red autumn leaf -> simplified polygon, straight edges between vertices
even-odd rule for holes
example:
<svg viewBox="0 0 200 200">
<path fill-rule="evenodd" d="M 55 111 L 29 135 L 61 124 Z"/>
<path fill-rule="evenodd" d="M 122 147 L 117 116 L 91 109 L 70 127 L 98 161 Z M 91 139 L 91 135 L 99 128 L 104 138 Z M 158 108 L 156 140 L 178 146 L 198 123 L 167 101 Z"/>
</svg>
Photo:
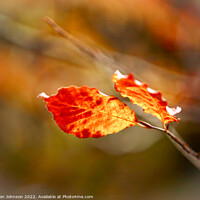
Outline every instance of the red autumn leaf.
<svg viewBox="0 0 200 200">
<path fill-rule="evenodd" d="M 137 124 L 137 120 L 135 115 L 133 111 L 125 104 L 119 101 L 116 97 L 104 95 L 104 94 L 99 92 L 96 88 L 89 88 L 85 86 L 80 88 L 72 86 L 71 87 L 63 88 L 59 89 L 58 94 L 49 97 L 44 93 L 42 93 L 38 96 L 43 98 L 47 103 L 47 107 L 49 111 L 53 113 L 54 119 L 58 125 L 63 131 L 67 133 L 76 135 L 78 137 L 83 138 L 92 137 L 96 138 L 100 137 L 117 132 L 128 127 L 133 126 Z"/>
<path fill-rule="evenodd" d="M 180 112 L 181 108 L 180 107 L 174 108 L 169 108 L 167 105 L 167 101 L 162 97 L 161 93 L 150 88 L 148 86 L 146 83 L 142 83 L 139 81 L 134 79 L 133 74 L 123 75 L 117 70 L 113 76 L 112 75 L 112 80 L 115 84 L 115 89 L 120 92 L 123 97 L 128 97 L 132 103 L 141 106 L 146 113 L 150 113 L 158 118 L 162 121 L 164 126 L 167 123 L 175 121 L 178 122 L 178 120 L 174 115 Z"/>
</svg>

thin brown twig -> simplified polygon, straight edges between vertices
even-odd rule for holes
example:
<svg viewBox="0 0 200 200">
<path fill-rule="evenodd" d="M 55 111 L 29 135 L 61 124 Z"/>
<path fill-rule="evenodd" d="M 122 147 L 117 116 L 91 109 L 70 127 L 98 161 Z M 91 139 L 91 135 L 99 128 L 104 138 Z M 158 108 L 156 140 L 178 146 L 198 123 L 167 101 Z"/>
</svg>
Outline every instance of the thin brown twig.
<svg viewBox="0 0 200 200">
<path fill-rule="evenodd" d="M 162 128 L 154 126 L 146 122 L 140 121 L 139 121 L 138 125 L 142 125 L 141 126 L 146 128 L 153 129 L 161 131 L 165 133 L 174 141 L 186 152 L 196 158 L 200 160 L 200 154 L 195 151 L 186 143 L 179 138 L 177 137 L 172 133 L 168 130 L 166 128 L 166 130 Z"/>
<path fill-rule="evenodd" d="M 69 40 L 77 47 L 83 52 L 87 54 L 89 56 L 93 58 L 94 57 L 96 57 L 98 52 L 94 52 L 94 50 L 93 50 L 89 47 L 84 44 L 83 44 L 75 38 L 72 35 L 65 31 L 50 18 L 48 17 L 44 17 L 44 20 L 59 34 L 63 37 Z"/>
<path fill-rule="evenodd" d="M 125 66 L 121 65 L 114 60 L 107 56 L 99 49 L 92 48 L 90 47 L 78 40 L 66 31 L 55 22 L 55 21 L 48 17 L 44 17 L 44 21 L 57 33 L 61 36 L 68 40 L 73 44 L 82 52 L 87 56 L 102 64 L 110 69 L 111 68 L 115 70 L 120 69 L 124 69 L 124 67 Z M 137 75 L 136 77 L 138 78 Z"/>
</svg>

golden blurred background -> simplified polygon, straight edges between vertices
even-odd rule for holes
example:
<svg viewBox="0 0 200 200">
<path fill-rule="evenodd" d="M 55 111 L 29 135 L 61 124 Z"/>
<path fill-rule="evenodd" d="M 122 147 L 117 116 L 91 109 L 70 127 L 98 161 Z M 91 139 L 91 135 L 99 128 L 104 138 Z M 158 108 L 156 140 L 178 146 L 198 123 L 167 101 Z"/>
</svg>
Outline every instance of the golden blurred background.
<svg viewBox="0 0 200 200">
<path fill-rule="evenodd" d="M 160 90 L 167 100 L 170 107 L 178 105 L 184 110 L 178 116 L 180 120 L 179 124 L 174 123 L 170 126 L 180 134 L 196 151 L 200 151 L 200 1 L 196 0 L 94 0 L 1 0 L 0 5 L 0 194 L 4 195 L 9 194 L 68 194 L 93 195 L 96 200 L 127 200 L 131 199 L 156 200 L 166 200 L 170 199 L 179 200 L 200 200 L 200 173 L 173 145 L 168 139 L 157 131 L 146 130 L 139 127 L 133 127 L 112 135 L 97 139 L 80 139 L 62 132 L 55 123 L 41 100 L 36 97 L 40 92 L 45 92 L 49 95 L 57 93 L 58 88 L 71 85 L 95 87 L 104 93 L 120 97 L 114 89 L 110 79 L 116 68 L 90 58 L 81 52 L 68 41 L 60 37 L 44 22 L 43 17 L 48 16 L 55 20 L 58 24 L 85 44 L 96 49 L 100 49 L 119 64 L 118 69 L 123 73 L 133 73 L 136 78 L 147 83 L 154 89 Z M 161 125 L 155 118 L 149 115 L 144 115 L 140 108 L 129 104 L 141 118 L 154 124 Z"/>
</svg>

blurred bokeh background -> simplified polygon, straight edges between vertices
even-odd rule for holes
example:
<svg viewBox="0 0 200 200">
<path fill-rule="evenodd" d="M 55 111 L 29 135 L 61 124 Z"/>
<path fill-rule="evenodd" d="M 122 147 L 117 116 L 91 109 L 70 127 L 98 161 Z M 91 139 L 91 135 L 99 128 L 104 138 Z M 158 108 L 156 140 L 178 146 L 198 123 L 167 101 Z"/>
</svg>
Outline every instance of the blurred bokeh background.
<svg viewBox="0 0 200 200">
<path fill-rule="evenodd" d="M 117 200 L 126 199 L 165 200 L 169 199 L 200 200 L 200 173 L 173 145 L 164 135 L 158 132 L 135 127 L 98 139 L 80 139 L 62 132 L 53 121 L 51 114 L 47 112 L 45 105 L 37 96 L 40 92 L 45 92 L 49 95 L 56 93 L 58 88 L 71 85 L 96 87 L 101 91 L 107 94 L 119 96 L 115 91 L 110 80 L 112 73 L 116 70 L 113 66 L 109 66 L 91 59 L 86 56 L 67 41 L 55 34 L 43 20 L 43 16 L 49 16 L 70 33 L 89 46 L 100 49 L 111 58 L 120 63 L 119 70 L 124 73 L 132 73 L 140 80 L 146 82 L 154 89 L 161 90 L 170 107 L 178 105 L 184 110 L 179 115 L 180 123 L 171 125 L 196 151 L 200 151 L 200 0 L 105 0 L 6 0 L 0 0 L 0 194 L 74 194 L 93 195 L 94 199 Z M 138 116 L 154 124 L 161 125 L 156 119 L 149 115 L 144 115 L 139 107 L 134 107 Z"/>
</svg>

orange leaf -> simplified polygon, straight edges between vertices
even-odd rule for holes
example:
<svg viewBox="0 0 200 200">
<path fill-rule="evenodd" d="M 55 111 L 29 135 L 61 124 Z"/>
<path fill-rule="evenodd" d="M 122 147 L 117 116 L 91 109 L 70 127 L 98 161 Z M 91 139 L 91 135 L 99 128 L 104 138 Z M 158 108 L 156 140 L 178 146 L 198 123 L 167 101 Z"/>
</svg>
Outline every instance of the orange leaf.
<svg viewBox="0 0 200 200">
<path fill-rule="evenodd" d="M 80 88 L 72 86 L 71 87 L 63 88 L 59 89 L 58 94 L 49 97 L 44 93 L 42 93 L 38 96 L 43 98 L 47 103 L 47 107 L 49 111 L 53 113 L 54 119 L 58 125 L 63 131 L 67 133 L 76 135 L 78 137 L 83 138 L 92 137 L 96 138 L 100 137 L 117 132 L 128 127 L 133 126 L 137 124 L 137 120 L 135 115 L 133 111 L 125 104 L 119 101 L 116 97 L 104 95 L 95 88 L 89 88 L 85 86 Z"/>
<path fill-rule="evenodd" d="M 128 97 L 132 103 L 141 106 L 146 113 L 150 113 L 158 118 L 162 121 L 164 126 L 167 123 L 175 121 L 178 122 L 178 119 L 174 117 L 174 115 L 180 112 L 181 108 L 180 107 L 174 108 L 168 108 L 166 100 L 162 97 L 161 93 L 150 88 L 148 86 L 146 83 L 142 83 L 137 80 L 135 80 L 132 74 L 124 75 L 123 75 L 117 70 L 113 76 L 112 75 L 112 80 L 115 84 L 115 89 L 120 92 L 123 97 Z"/>
</svg>

